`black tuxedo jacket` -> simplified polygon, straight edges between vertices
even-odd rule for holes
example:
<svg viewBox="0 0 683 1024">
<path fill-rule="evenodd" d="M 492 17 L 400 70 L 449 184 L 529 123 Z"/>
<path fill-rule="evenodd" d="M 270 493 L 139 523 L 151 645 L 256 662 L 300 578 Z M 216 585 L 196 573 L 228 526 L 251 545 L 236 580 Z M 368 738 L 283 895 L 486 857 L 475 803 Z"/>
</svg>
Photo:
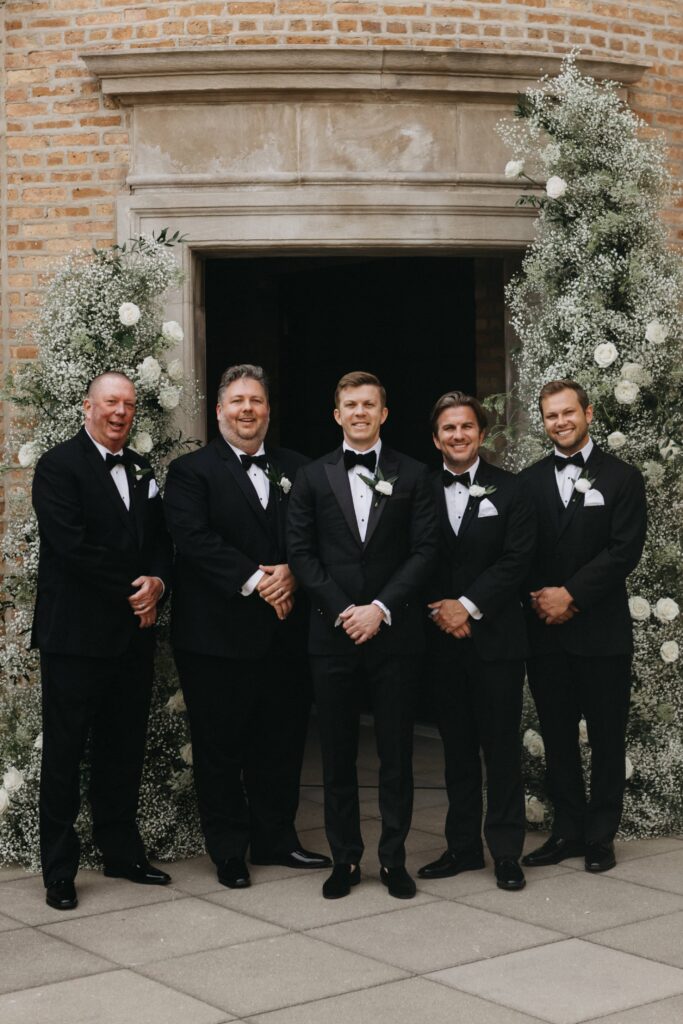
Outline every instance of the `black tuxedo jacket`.
<svg viewBox="0 0 683 1024">
<path fill-rule="evenodd" d="M 153 629 L 139 630 L 139 621 L 126 600 L 135 590 L 130 583 L 140 575 L 160 576 L 166 587 L 164 598 L 169 595 L 173 549 L 165 526 L 161 497 L 148 498 L 152 472 L 142 473 L 139 480 L 129 472 L 130 512 L 125 506 L 103 458 L 83 428 L 74 437 L 43 454 L 36 467 L 33 484 L 33 502 L 38 521 L 40 540 L 37 597 L 31 642 L 43 652 L 89 657 L 107 657 L 123 654 L 136 634 L 142 642 L 153 643 Z M 130 452 L 140 470 L 149 469 L 149 462 L 137 453 Z"/>
<path fill-rule="evenodd" d="M 295 609 L 284 623 L 280 623 L 273 609 L 255 593 L 245 598 L 240 589 L 261 564 L 281 564 L 287 562 L 285 525 L 288 496 L 271 481 L 268 510 L 263 510 L 253 484 L 230 446 L 219 436 L 200 450 L 181 456 L 170 464 L 164 496 L 167 520 L 176 548 L 172 618 L 172 642 L 175 649 L 213 656 L 248 659 L 264 657 L 277 639 L 296 648 L 297 625 L 303 627 L 301 595 L 295 594 Z M 297 471 L 307 460 L 295 451 L 265 447 L 271 469 L 292 481 Z M 304 638 L 300 632 L 298 646 L 303 648 Z"/>
<path fill-rule="evenodd" d="M 584 495 L 575 492 L 566 509 L 561 505 L 552 454 L 522 472 L 520 481 L 535 503 L 539 526 L 538 544 L 525 591 L 528 632 L 532 655 L 563 651 L 584 656 L 605 656 L 629 654 L 632 650 L 632 628 L 626 589 L 626 578 L 638 564 L 646 535 L 646 503 L 644 481 L 638 470 L 594 445 L 584 472 L 605 501 L 603 505 L 586 505 Z M 580 612 L 565 624 L 547 627 L 531 610 L 527 594 L 545 586 L 564 586 L 571 594 Z"/>
<path fill-rule="evenodd" d="M 534 508 L 517 477 L 480 459 L 474 483 L 496 490 L 484 497 L 496 508 L 497 515 L 479 516 L 484 498 L 470 497 L 457 536 L 453 531 L 448 516 L 441 470 L 433 478 L 440 532 L 439 556 L 436 570 L 431 583 L 430 601 L 465 596 L 482 611 L 482 620 L 470 619 L 472 640 L 479 656 L 486 661 L 524 658 L 527 652 L 526 635 L 521 599 L 523 586 L 528 576 L 536 540 L 536 517 Z M 451 650 L 453 645 L 461 642 L 433 626 L 430 631 L 431 643 L 437 651 Z"/>
<path fill-rule="evenodd" d="M 360 539 L 342 447 L 305 467 L 299 473 L 291 495 L 288 522 L 288 542 L 291 568 L 308 593 L 311 601 L 309 652 L 314 655 L 346 654 L 358 650 L 340 626 L 333 626 L 337 618 L 350 604 L 364 605 L 378 598 L 391 612 L 392 626 L 383 625 L 371 643 L 392 654 L 415 654 L 423 650 L 425 613 L 422 599 L 437 549 L 436 514 L 426 466 L 383 445 L 378 465 L 386 479 L 396 477 L 391 496 L 374 496 L 364 543 Z"/>
</svg>

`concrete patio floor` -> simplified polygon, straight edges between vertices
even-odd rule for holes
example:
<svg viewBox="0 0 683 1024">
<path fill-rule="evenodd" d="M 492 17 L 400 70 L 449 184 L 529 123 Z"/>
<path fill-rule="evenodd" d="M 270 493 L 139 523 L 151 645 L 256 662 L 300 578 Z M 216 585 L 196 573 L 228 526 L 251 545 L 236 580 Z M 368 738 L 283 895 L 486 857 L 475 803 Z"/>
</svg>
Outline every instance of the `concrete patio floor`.
<svg viewBox="0 0 683 1024">
<path fill-rule="evenodd" d="M 0 868 L 0 1022 L 10 1024 L 219 1024 L 236 1021 L 270 1024 L 548 1024 L 679 1024 L 683 1019 L 683 837 L 618 844 L 616 869 L 599 877 L 586 874 L 578 858 L 548 869 L 527 870 L 527 888 L 518 894 L 498 891 L 491 868 L 419 885 L 414 901 L 393 900 L 378 882 L 376 768 L 369 731 L 365 729 L 359 766 L 366 847 L 362 884 L 343 900 L 323 901 L 319 889 L 327 873 L 253 867 L 251 889 L 235 892 L 220 886 L 206 856 L 170 865 L 174 883 L 166 888 L 143 887 L 83 870 L 77 878 L 79 905 L 75 912 L 55 912 L 45 905 L 41 879 L 20 869 Z M 413 870 L 443 851 L 444 800 L 440 741 L 428 736 L 415 738 L 416 803 L 407 864 Z M 313 739 L 305 767 L 299 822 L 301 840 L 308 849 L 325 849 L 318 762 Z M 527 837 L 531 848 L 544 837 L 536 832 Z"/>
</svg>

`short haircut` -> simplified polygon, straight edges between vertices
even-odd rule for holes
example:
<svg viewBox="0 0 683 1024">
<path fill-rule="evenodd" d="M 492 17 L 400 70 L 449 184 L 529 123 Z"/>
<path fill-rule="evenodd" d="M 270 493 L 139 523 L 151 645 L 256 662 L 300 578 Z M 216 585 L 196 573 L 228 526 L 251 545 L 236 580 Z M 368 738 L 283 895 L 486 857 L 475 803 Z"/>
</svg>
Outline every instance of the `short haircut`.
<svg viewBox="0 0 683 1024">
<path fill-rule="evenodd" d="M 352 371 L 342 376 L 338 382 L 335 391 L 335 407 L 339 408 L 340 397 L 342 390 L 349 388 L 355 388 L 368 385 L 377 387 L 380 393 L 381 402 L 383 407 L 386 406 L 386 391 L 378 377 L 371 373 L 364 371 Z"/>
<path fill-rule="evenodd" d="M 543 400 L 564 390 L 573 390 L 576 394 L 582 409 L 585 411 L 591 403 L 588 394 L 582 386 L 576 382 L 570 379 L 560 379 L 551 381 L 543 385 L 539 394 L 538 407 L 543 417 Z"/>
<path fill-rule="evenodd" d="M 435 404 L 430 415 L 432 434 L 436 437 L 438 428 L 438 421 L 443 411 L 449 408 L 461 407 L 465 406 L 471 408 L 477 420 L 481 432 L 488 428 L 488 416 L 480 401 L 475 397 L 457 390 L 453 390 L 442 395 Z"/>
<path fill-rule="evenodd" d="M 217 403 L 221 404 L 223 393 L 228 386 L 235 381 L 244 378 L 252 379 L 260 383 L 264 390 L 266 395 L 266 399 L 269 399 L 269 381 L 265 372 L 262 367 L 254 364 L 236 364 L 226 369 L 221 376 L 217 397 Z"/>
<path fill-rule="evenodd" d="M 122 372 L 113 370 L 109 370 L 101 373 L 92 379 L 89 384 L 86 393 L 86 398 L 91 398 L 94 391 L 99 383 L 100 383 L 107 377 L 116 377 L 126 381 L 135 389 L 134 383 L 127 375 Z"/>
</svg>

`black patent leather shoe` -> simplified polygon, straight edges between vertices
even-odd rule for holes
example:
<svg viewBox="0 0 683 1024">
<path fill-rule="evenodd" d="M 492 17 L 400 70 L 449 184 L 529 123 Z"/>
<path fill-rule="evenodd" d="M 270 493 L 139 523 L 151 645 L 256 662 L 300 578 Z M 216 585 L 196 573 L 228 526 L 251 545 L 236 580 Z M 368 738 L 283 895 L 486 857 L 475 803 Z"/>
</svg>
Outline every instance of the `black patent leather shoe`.
<svg viewBox="0 0 683 1024">
<path fill-rule="evenodd" d="M 498 888 L 509 891 L 518 891 L 524 888 L 526 883 L 524 875 L 517 860 L 512 858 L 500 858 L 495 860 L 495 875 Z"/>
<path fill-rule="evenodd" d="M 479 852 L 453 852 L 446 850 L 438 859 L 419 868 L 417 873 L 420 878 L 433 879 L 451 877 L 465 871 L 483 869 L 485 865 L 483 855 Z"/>
<path fill-rule="evenodd" d="M 413 898 L 416 894 L 416 886 L 414 881 L 403 866 L 395 867 L 382 867 L 380 873 L 380 879 L 387 888 L 390 895 L 396 898 L 403 899 L 408 899 Z"/>
<path fill-rule="evenodd" d="M 361 878 L 360 865 L 356 865 L 352 869 L 350 864 L 336 864 L 333 868 L 332 872 L 328 879 L 324 882 L 322 889 L 322 894 L 325 899 L 335 899 L 342 898 L 349 895 L 351 887 L 359 884 Z"/>
<path fill-rule="evenodd" d="M 230 858 L 217 866 L 217 877 L 219 882 L 226 887 L 234 889 L 243 889 L 251 886 L 251 882 L 249 872 L 245 862 L 239 858 Z"/>
<path fill-rule="evenodd" d="M 308 851 L 299 846 L 286 854 L 277 854 L 270 856 L 250 856 L 251 863 L 255 865 L 277 865 L 300 869 L 318 869 L 332 867 L 332 860 L 324 854 Z"/>
<path fill-rule="evenodd" d="M 526 855 L 522 859 L 522 864 L 529 867 L 544 866 L 557 864 L 569 858 L 585 856 L 585 845 L 582 841 L 565 839 L 552 835 L 539 847 Z"/>
<path fill-rule="evenodd" d="M 61 879 L 52 883 L 46 887 L 46 904 L 56 910 L 67 910 L 76 909 L 78 902 L 74 882 L 70 879 Z"/>
<path fill-rule="evenodd" d="M 616 863 L 614 845 L 612 841 L 605 841 L 596 843 L 590 843 L 586 845 L 585 860 L 585 870 L 594 873 L 603 872 L 615 867 Z"/>
<path fill-rule="evenodd" d="M 170 883 L 172 876 L 156 868 L 146 861 L 135 863 L 111 862 L 104 864 L 103 872 L 106 877 L 123 878 L 138 884 L 155 885 L 166 885 Z"/>
</svg>

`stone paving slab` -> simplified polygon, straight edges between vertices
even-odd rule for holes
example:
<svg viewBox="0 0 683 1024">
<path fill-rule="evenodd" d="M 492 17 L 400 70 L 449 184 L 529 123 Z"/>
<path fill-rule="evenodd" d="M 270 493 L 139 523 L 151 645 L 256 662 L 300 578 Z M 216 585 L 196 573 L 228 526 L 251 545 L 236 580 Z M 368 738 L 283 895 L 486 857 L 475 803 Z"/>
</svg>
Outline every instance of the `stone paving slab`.
<svg viewBox="0 0 683 1024">
<path fill-rule="evenodd" d="M 243 1017 L 354 990 L 367 988 L 405 976 L 404 972 L 374 959 L 361 956 L 302 935 L 292 934 L 197 954 L 149 965 L 140 969 L 143 974 L 225 1010 L 231 1014 Z"/>
<path fill-rule="evenodd" d="M 413 978 L 377 987 L 251 1017 L 250 1024 L 346 1024 L 531 1024 L 538 1019 L 446 987 L 422 978 Z"/>
<path fill-rule="evenodd" d="M 235 1019 L 223 1011 L 167 988 L 132 972 L 121 970 L 34 988 L 0 997 L 0 1019 L 3 1024 L 133 1024 L 224 1024 Z"/>
<path fill-rule="evenodd" d="M 165 869 L 172 875 L 172 887 L 182 893 L 197 895 L 215 892 L 225 892 L 226 888 L 217 880 L 216 869 L 207 854 L 184 861 L 165 864 Z M 277 865 L 261 865 L 255 866 L 248 864 L 252 883 L 256 885 L 267 882 L 296 877 L 301 874 L 303 869 L 295 869 Z"/>
<path fill-rule="evenodd" d="M 590 941 L 681 968 L 683 968 L 683 910 L 668 915 L 590 934 Z"/>
<path fill-rule="evenodd" d="M 109 913 L 104 917 L 88 917 L 42 927 L 43 932 L 105 957 L 118 964 L 131 967 L 222 946 L 238 944 L 283 933 L 282 928 L 200 899 L 187 899 Z"/>
<path fill-rule="evenodd" d="M 515 898 L 501 902 L 497 892 L 487 892 L 458 897 L 463 903 L 499 913 L 575 936 L 661 915 L 683 908 L 683 898 L 619 880 L 607 875 L 594 875 L 584 872 L 569 871 L 529 885 L 520 893 L 512 894 Z M 529 877 L 535 869 L 531 868 L 527 870 Z"/>
<path fill-rule="evenodd" d="M 106 960 L 30 928 L 23 928 L 0 934 L 0 994 L 72 978 L 104 972 L 114 966 Z M 4 1020 L 0 1013 L 0 1020 Z"/>
<path fill-rule="evenodd" d="M 0 913 L 0 932 L 3 932 L 22 927 L 22 922 L 5 916 Z M 0 888 L 0 895 L 2 891 Z"/>
<path fill-rule="evenodd" d="M 683 895 L 683 849 L 659 854 L 654 856 L 630 861 L 622 864 L 618 863 L 611 873 L 613 877 L 663 890 L 667 892 L 676 893 Z"/>
<path fill-rule="evenodd" d="M 683 993 L 683 971 L 577 939 L 570 939 L 540 948 L 513 953 L 491 960 L 485 960 L 428 975 L 433 979 L 528 1014 L 535 1014 L 551 1024 L 572 1024 L 624 1010 L 666 997 Z"/>
<path fill-rule="evenodd" d="M 531 925 L 525 925 L 493 913 L 488 913 L 451 902 L 438 901 L 424 906 L 411 906 L 395 912 L 365 919 L 360 927 L 355 921 L 320 928 L 308 933 L 313 937 L 368 956 L 374 956 L 386 963 L 414 972 L 421 973 L 448 966 L 493 957 L 526 947 L 537 946 L 564 938 L 560 933 Z M 519 894 L 504 894 L 513 899 Z"/>
<path fill-rule="evenodd" d="M 598 1018 L 592 1018 L 584 1024 L 679 1024 L 683 1018 L 683 995 L 653 1002 L 628 1010 Z"/>
</svg>

